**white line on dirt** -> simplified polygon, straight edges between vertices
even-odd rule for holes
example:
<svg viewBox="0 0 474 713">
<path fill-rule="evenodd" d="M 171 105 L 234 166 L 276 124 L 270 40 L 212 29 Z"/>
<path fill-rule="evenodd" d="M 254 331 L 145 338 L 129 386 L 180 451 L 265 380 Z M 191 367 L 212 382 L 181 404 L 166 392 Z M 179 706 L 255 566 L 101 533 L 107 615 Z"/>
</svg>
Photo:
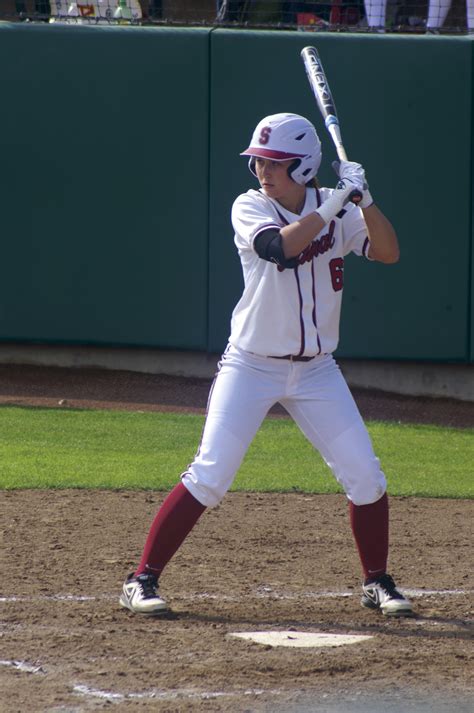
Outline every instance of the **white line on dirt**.
<svg viewBox="0 0 474 713">
<path fill-rule="evenodd" d="M 170 690 L 156 689 L 150 691 L 121 693 L 108 690 L 97 689 L 84 684 L 77 684 L 73 686 L 73 692 L 82 695 L 112 701 L 121 701 L 135 699 L 144 699 L 148 698 L 158 700 L 194 699 L 209 700 L 222 697 L 249 696 L 259 696 L 263 694 L 270 694 L 279 695 L 279 690 L 252 689 L 248 689 L 241 691 L 228 692 L 222 691 L 201 691 L 194 689 L 174 689 Z M 6 666 L 25 673 L 36 674 L 46 674 L 45 669 L 40 665 L 34 665 L 25 661 L 13 660 L 0 660 L 0 666 Z"/>
<path fill-rule="evenodd" d="M 0 665 L 3 666 L 11 667 L 17 670 L 28 673 L 38 674 L 38 673 L 42 674 L 46 673 L 42 666 L 38 665 L 33 665 L 28 663 L 24 661 L 12 660 L 0 660 Z"/>
<path fill-rule="evenodd" d="M 106 594 L 108 595 L 91 596 L 73 595 L 47 595 L 25 596 L 20 596 L 0 597 L 0 603 L 17 602 L 53 601 L 66 601 L 79 602 L 86 601 L 109 600 L 117 598 L 113 595 Z"/>
<path fill-rule="evenodd" d="M 359 593 L 349 592 L 314 591 L 298 592 L 283 592 L 267 587 L 258 588 L 253 594 L 238 597 L 222 594 L 213 594 L 206 592 L 185 594 L 181 594 L 175 599 L 186 600 L 209 599 L 223 601 L 241 601 L 248 598 L 268 598 L 288 600 L 306 599 L 317 599 L 346 598 L 359 595 Z M 50 601 L 81 602 L 116 599 L 118 595 L 107 594 L 94 596 L 76 595 L 69 594 L 63 595 L 54 595 L 20 596 L 0 596 L 0 603 L 19 602 Z M 410 597 L 417 598 L 428 596 L 453 596 L 474 594 L 474 589 L 448 589 L 444 590 L 407 588 L 399 588 L 403 593 Z"/>
<path fill-rule="evenodd" d="M 345 598 L 356 596 L 360 596 L 360 592 L 335 592 L 327 591 L 315 592 L 313 591 L 288 593 L 290 592 L 280 592 L 269 587 L 265 587 L 257 590 L 255 594 L 258 598 L 291 599 L 299 599 L 303 598 L 314 599 Z M 399 587 L 399 590 L 408 596 L 415 598 L 427 596 L 450 596 L 474 594 L 474 590 L 448 589 L 450 590 L 431 590 L 412 588 L 413 589 Z M 220 595 L 212 595 L 212 598 L 220 599 Z M 204 594 L 203 597 L 210 596 Z"/>
<path fill-rule="evenodd" d="M 84 684 L 77 684 L 72 687 L 74 693 L 89 697 L 112 701 L 122 701 L 136 699 L 144 699 L 167 700 L 188 699 L 211 700 L 223 697 L 248 696 L 259 696 L 263 694 L 279 695 L 280 690 L 250 689 L 238 691 L 201 691 L 194 689 L 174 689 L 170 690 L 158 689 L 148 691 L 123 693 L 94 688 Z M 46 674 L 45 669 L 40 665 L 34 665 L 20 660 L 0 660 L 0 666 L 6 666 L 25 673 L 36 674 Z"/>
<path fill-rule="evenodd" d="M 194 699 L 209 700 L 225 697 L 246 696 L 259 696 L 263 694 L 270 694 L 277 695 L 281 692 L 277 690 L 249 689 L 242 691 L 229 692 L 221 691 L 199 691 L 195 689 L 177 689 L 169 690 L 157 689 L 148 691 L 121 693 L 93 688 L 83 684 L 78 684 L 73 686 L 73 692 L 81 695 L 108 700 L 121 701 L 135 699 L 144 699 L 146 698 L 158 700 Z"/>
</svg>

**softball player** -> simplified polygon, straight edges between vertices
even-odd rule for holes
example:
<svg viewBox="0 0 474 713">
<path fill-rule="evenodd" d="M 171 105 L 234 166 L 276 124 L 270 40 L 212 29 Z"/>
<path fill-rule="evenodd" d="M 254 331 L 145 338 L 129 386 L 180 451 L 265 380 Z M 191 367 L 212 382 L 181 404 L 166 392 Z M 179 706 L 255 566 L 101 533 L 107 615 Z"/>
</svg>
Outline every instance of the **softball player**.
<svg viewBox="0 0 474 713">
<path fill-rule="evenodd" d="M 319 451 L 348 497 L 351 526 L 364 572 L 362 604 L 388 615 L 412 614 L 412 605 L 397 589 L 386 569 L 388 553 L 388 504 L 385 479 L 359 411 L 332 354 L 337 345 L 344 276 L 344 256 L 351 252 L 377 262 L 394 263 L 400 254 L 394 228 L 372 201 L 361 164 L 346 161 L 336 165 L 340 180 L 334 190 L 319 187 L 315 179 L 321 160 L 321 144 L 312 123 L 299 115 L 282 113 L 266 117 L 257 125 L 248 148 L 242 153 L 249 158 L 249 169 L 258 180 L 261 189 L 248 191 L 237 198 L 232 206 L 232 222 L 244 277 L 244 291 L 232 314 L 230 341 L 223 355 L 210 392 L 205 427 L 197 454 L 177 485 L 166 498 L 152 523 L 139 566 L 124 583 L 120 604 L 135 613 L 160 614 L 169 608 L 158 592 L 158 577 L 206 508 L 217 505 L 229 489 L 248 447 L 270 408 L 278 402 L 283 405 L 315 448 Z M 364 195 L 359 208 L 350 202 L 351 193 L 357 189 Z"/>
</svg>

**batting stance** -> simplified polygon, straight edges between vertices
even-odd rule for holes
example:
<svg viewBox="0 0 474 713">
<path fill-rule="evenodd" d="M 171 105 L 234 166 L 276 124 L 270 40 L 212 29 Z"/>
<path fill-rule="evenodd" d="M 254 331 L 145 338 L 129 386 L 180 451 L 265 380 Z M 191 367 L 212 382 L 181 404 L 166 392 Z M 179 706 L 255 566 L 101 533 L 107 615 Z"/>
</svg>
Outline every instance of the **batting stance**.
<svg viewBox="0 0 474 713">
<path fill-rule="evenodd" d="M 321 145 L 313 124 L 297 114 L 281 113 L 264 118 L 255 129 L 249 147 L 241 154 L 249 157 L 249 168 L 260 184 L 259 190 L 250 190 L 236 198 L 232 210 L 232 222 L 244 277 L 244 291 L 232 314 L 231 333 L 210 392 L 204 432 L 194 460 L 162 504 L 150 528 L 139 566 L 125 581 L 119 603 L 135 613 L 160 615 L 169 608 L 158 592 L 158 578 L 206 508 L 217 505 L 229 489 L 246 452 L 269 409 L 278 402 L 282 404 L 314 447 L 319 451 L 348 497 L 351 526 L 363 568 L 362 604 L 390 616 L 412 614 L 412 604 L 399 592 L 387 570 L 389 518 L 385 478 L 356 404 L 332 354 L 337 347 L 344 274 L 344 257 L 351 252 L 373 261 L 395 263 L 400 255 L 394 227 L 372 201 L 361 164 L 345 161 L 335 165 L 339 180 L 335 189 L 321 188 L 315 178 L 321 161 Z M 358 207 L 349 201 L 354 189 L 363 193 Z"/>
</svg>

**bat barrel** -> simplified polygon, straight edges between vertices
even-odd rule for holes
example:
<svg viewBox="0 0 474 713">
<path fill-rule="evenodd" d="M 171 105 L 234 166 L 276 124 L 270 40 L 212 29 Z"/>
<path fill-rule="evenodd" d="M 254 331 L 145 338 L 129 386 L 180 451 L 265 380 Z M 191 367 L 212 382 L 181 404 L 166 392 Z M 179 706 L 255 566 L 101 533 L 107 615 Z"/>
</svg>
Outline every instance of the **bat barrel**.
<svg viewBox="0 0 474 713">
<path fill-rule="evenodd" d="M 348 160 L 347 155 L 342 142 L 340 127 L 335 105 L 323 67 L 318 53 L 315 47 L 307 46 L 302 49 L 300 53 L 304 64 L 308 79 L 321 114 L 324 120 L 325 126 L 333 141 L 339 160 L 344 161 Z M 362 197 L 360 191 L 354 190 L 349 199 L 354 203 L 358 203 Z"/>
</svg>

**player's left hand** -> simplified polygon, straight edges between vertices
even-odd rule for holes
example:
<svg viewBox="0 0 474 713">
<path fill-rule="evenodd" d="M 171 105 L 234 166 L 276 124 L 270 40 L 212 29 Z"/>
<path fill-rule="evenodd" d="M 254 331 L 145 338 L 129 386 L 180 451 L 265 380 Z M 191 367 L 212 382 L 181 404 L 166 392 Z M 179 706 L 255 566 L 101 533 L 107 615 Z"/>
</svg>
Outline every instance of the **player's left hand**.
<svg viewBox="0 0 474 713">
<path fill-rule="evenodd" d="M 357 204 L 361 208 L 368 208 L 374 201 L 369 191 L 369 189 L 365 174 L 365 170 L 360 163 L 349 161 L 333 161 L 332 166 L 337 176 L 342 179 L 348 179 L 356 182 L 360 182 L 363 186 L 363 195 L 362 200 Z"/>
<path fill-rule="evenodd" d="M 332 166 L 337 176 L 341 179 L 348 179 L 362 184 L 366 183 L 365 171 L 361 164 L 350 161 L 333 161 Z"/>
</svg>

